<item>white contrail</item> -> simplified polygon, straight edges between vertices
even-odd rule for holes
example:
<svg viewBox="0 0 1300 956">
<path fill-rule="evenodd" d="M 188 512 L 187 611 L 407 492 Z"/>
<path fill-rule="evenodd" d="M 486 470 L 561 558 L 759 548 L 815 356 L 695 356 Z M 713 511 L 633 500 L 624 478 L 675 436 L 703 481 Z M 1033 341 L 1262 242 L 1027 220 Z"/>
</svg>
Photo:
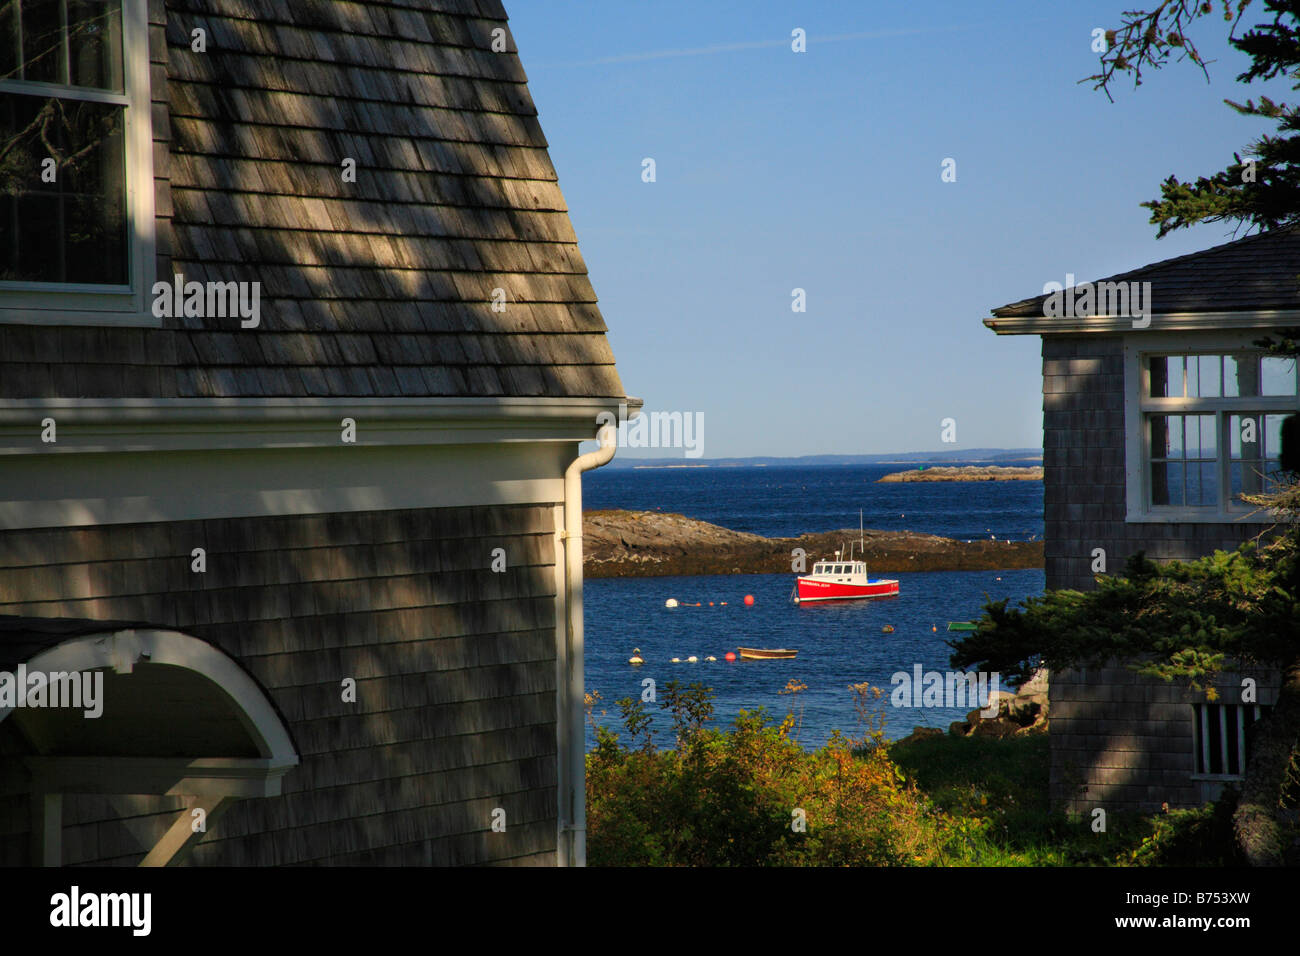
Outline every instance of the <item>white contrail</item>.
<svg viewBox="0 0 1300 956">
<path fill-rule="evenodd" d="M 548 68 L 605 65 L 732 52 L 745 50 L 789 46 L 792 38 L 786 37 L 781 39 L 721 44 L 703 47 L 673 49 L 614 55 L 593 60 L 558 63 L 530 64 L 534 67 Z M 808 44 L 906 36 L 971 29 L 968 25 L 945 27 L 930 27 L 860 32 L 823 36 L 807 36 Z"/>
</svg>

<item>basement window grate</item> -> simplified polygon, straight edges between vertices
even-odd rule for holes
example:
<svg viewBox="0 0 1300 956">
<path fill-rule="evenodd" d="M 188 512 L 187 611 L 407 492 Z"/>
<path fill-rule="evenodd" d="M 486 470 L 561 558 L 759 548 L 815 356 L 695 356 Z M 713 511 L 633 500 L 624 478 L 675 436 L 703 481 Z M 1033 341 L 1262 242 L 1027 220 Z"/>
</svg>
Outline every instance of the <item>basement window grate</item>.
<svg viewBox="0 0 1300 956">
<path fill-rule="evenodd" d="M 1248 753 L 1248 729 L 1271 712 L 1272 707 L 1256 704 L 1193 703 L 1193 740 L 1194 772 L 1196 776 L 1235 779 L 1244 778 Z"/>
</svg>

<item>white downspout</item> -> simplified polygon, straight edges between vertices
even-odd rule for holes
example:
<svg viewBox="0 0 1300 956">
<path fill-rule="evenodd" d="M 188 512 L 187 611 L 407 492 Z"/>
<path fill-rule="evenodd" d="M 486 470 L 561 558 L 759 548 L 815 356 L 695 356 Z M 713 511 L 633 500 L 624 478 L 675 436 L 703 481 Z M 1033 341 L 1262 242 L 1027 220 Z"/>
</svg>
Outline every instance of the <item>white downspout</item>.
<svg viewBox="0 0 1300 956">
<path fill-rule="evenodd" d="M 616 427 L 607 423 L 598 430 L 599 449 L 575 458 L 566 470 L 564 478 L 564 521 L 566 637 L 564 650 L 567 664 L 566 686 L 560 689 L 566 726 L 567 747 L 559 769 L 565 788 L 560 814 L 569 820 L 564 829 L 568 835 L 567 847 L 561 849 L 561 859 L 571 866 L 585 866 L 585 749 L 583 589 L 581 474 L 607 464 L 613 458 L 617 447 Z"/>
</svg>

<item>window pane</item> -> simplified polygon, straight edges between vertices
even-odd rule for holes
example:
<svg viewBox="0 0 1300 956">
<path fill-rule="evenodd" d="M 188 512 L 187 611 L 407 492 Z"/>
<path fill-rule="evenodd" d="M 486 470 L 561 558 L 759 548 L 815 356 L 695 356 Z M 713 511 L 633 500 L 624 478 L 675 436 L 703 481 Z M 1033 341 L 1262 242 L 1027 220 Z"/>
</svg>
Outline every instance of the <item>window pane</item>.
<svg viewBox="0 0 1300 956">
<path fill-rule="evenodd" d="M 8 150 L 0 161 L 0 280 L 128 285 L 128 268 L 122 124 L 124 108 L 115 105 L 14 94 L 0 93 L 0 148 Z M 46 170 L 53 170 L 55 182 L 43 182 Z"/>
<path fill-rule="evenodd" d="M 1263 448 L 1262 457 L 1269 459 L 1279 459 L 1281 452 L 1281 433 L 1283 421 L 1287 418 L 1288 414 L 1269 414 L 1263 416 Z"/>
<path fill-rule="evenodd" d="M 17 41 L 18 33 L 18 13 L 17 0 L 0 0 L 0 79 L 18 79 L 19 59 L 18 55 L 19 45 Z"/>
<path fill-rule="evenodd" d="M 1269 468 L 1267 463 L 1255 461 L 1233 462 L 1230 466 L 1232 470 L 1232 495 L 1245 494 L 1257 494 L 1267 489 L 1268 484 L 1267 475 Z M 1253 507 L 1246 503 L 1234 501 L 1238 507 Z"/>
<path fill-rule="evenodd" d="M 1224 357 L 1223 394 L 1228 397 L 1254 396 L 1259 394 L 1259 354 L 1238 353 Z"/>
<path fill-rule="evenodd" d="M 66 61 L 59 2 L 55 0 L 23 0 L 20 5 L 21 43 L 23 62 L 20 67 L 22 80 L 62 84 L 67 82 Z"/>
<path fill-rule="evenodd" d="M 1191 458 L 1215 458 L 1217 443 L 1214 431 L 1215 416 L 1210 415 L 1187 416 L 1185 428 L 1186 438 L 1186 457 Z"/>
<path fill-rule="evenodd" d="M 123 91 L 122 68 L 121 18 L 120 0 L 69 0 L 67 33 L 70 57 L 68 82 L 74 85 L 119 91 Z"/>
<path fill-rule="evenodd" d="M 1149 360 L 1150 378 L 1150 397 L 1182 397 L 1182 358 L 1174 356 L 1151 356 Z"/>
<path fill-rule="evenodd" d="M 1221 356 L 1215 355 L 1201 355 L 1194 358 L 1198 369 L 1198 388 L 1196 392 L 1190 393 L 1190 375 L 1189 379 L 1189 393 L 1200 397 L 1220 397 L 1221 392 L 1220 383 L 1220 376 Z"/>
<path fill-rule="evenodd" d="M 1212 462 L 1203 462 L 1198 464 L 1188 464 L 1187 469 L 1187 505 L 1203 507 L 1218 506 L 1217 465 Z"/>
<path fill-rule="evenodd" d="M 1199 394 L 1198 357 L 1194 355 L 1185 357 L 1186 371 L 1186 393 L 1187 397 L 1195 397 Z"/>
<path fill-rule="evenodd" d="M 1151 419 L 1150 449 L 1152 458 L 1183 458 L 1183 416 L 1171 416 L 1153 415 Z"/>
<path fill-rule="evenodd" d="M 1153 462 L 1151 486 L 1153 505 L 1165 505 L 1180 506 L 1184 505 L 1183 484 L 1183 465 L 1178 462 Z"/>
<path fill-rule="evenodd" d="M 1296 395 L 1296 365 L 1294 357 L 1264 356 L 1262 360 L 1261 395 Z"/>
</svg>

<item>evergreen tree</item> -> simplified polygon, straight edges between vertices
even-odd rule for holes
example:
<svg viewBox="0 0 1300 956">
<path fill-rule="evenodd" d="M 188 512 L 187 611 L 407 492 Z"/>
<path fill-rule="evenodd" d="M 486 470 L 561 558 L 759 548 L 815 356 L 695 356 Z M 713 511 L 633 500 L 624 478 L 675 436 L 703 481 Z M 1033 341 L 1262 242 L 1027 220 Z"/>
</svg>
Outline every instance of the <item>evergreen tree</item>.
<svg viewBox="0 0 1300 956">
<path fill-rule="evenodd" d="M 1237 113 L 1275 121 L 1276 133 L 1263 135 L 1218 172 L 1185 183 L 1172 174 L 1161 184 L 1161 198 L 1141 204 L 1151 210 L 1150 222 L 1158 227 L 1158 236 L 1203 222 L 1226 221 L 1264 231 L 1300 222 L 1300 108 L 1262 96 L 1242 102 L 1224 100 Z M 1101 56 L 1101 71 L 1088 79 L 1110 96 L 1110 86 L 1119 74 L 1131 75 L 1140 86 L 1143 66 L 1159 70 L 1171 57 L 1190 60 L 1205 70 L 1206 64 L 1186 29 L 1193 21 L 1221 10 L 1225 20 L 1233 24 L 1229 40 L 1233 47 L 1249 55 L 1253 64 L 1236 78 L 1243 83 L 1282 77 L 1292 81 L 1292 89 L 1300 89 L 1300 0 L 1262 0 L 1262 10 L 1273 18 L 1237 35 L 1237 29 L 1253 0 L 1165 0 L 1152 10 L 1125 13 L 1121 28 L 1106 32 L 1107 50 Z"/>
</svg>

